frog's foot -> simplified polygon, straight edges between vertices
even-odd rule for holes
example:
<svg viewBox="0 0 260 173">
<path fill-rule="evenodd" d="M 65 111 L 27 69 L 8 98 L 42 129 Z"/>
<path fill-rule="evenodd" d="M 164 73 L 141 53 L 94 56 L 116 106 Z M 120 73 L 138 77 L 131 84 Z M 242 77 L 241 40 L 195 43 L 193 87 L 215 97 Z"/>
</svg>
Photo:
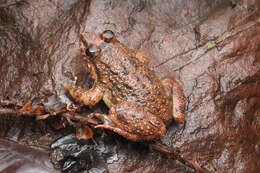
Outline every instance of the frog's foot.
<svg viewBox="0 0 260 173">
<path fill-rule="evenodd" d="M 174 120 L 178 122 L 179 123 L 184 123 L 185 115 L 186 104 L 185 101 L 185 97 L 183 93 L 182 87 L 175 81 L 174 80 L 169 78 L 166 78 L 162 80 L 162 83 L 166 92 L 167 96 L 169 97 L 172 102 L 173 106 L 173 116 Z"/>
<path fill-rule="evenodd" d="M 83 88 L 78 88 L 68 85 L 64 83 L 61 84 L 69 91 L 69 92 L 73 99 L 75 99 L 75 101 L 79 102 L 85 105 L 92 106 L 93 106 L 101 100 L 103 96 L 103 92 L 104 93 L 101 87 L 97 86 L 89 90 L 81 89 Z"/>
</svg>

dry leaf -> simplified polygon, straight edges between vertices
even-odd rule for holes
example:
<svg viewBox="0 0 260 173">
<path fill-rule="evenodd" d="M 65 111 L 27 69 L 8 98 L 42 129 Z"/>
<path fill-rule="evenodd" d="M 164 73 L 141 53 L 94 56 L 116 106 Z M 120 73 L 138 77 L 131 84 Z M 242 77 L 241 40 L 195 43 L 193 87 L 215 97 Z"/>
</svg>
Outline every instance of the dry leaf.
<svg viewBox="0 0 260 173">
<path fill-rule="evenodd" d="M 77 127 L 76 130 L 76 137 L 79 139 L 83 139 L 87 140 L 93 138 L 93 133 L 92 129 L 88 126 L 87 125 L 83 127 Z"/>
</svg>

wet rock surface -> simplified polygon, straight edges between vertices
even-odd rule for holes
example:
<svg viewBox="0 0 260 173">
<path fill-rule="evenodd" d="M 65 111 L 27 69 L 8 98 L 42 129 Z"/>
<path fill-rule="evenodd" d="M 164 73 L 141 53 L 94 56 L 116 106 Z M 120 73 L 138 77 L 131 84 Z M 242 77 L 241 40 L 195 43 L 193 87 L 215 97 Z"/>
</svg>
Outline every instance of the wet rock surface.
<svg viewBox="0 0 260 173">
<path fill-rule="evenodd" d="M 101 32 L 106 29 L 113 30 L 119 40 L 130 48 L 139 49 L 145 52 L 150 60 L 150 67 L 154 68 L 159 77 L 169 76 L 174 78 L 182 85 L 187 101 L 187 108 L 186 123 L 182 125 L 174 123 L 170 124 L 166 135 L 161 142 L 180 151 L 183 156 L 198 163 L 202 167 L 211 172 L 231 172 L 252 173 L 260 171 L 260 33 L 259 2 L 255 0 L 248 1 L 238 0 L 229 1 L 225 0 L 207 0 L 191 1 L 187 0 L 165 1 L 125 1 L 121 0 L 99 1 L 95 0 L 89 1 L 70 0 L 60 1 L 4 1 L 0 2 L 0 97 L 4 99 L 17 99 L 24 103 L 30 100 L 40 100 L 56 96 L 66 99 L 65 92 L 60 82 L 73 83 L 89 89 L 93 83 L 86 65 L 80 57 L 79 46 L 79 34 L 84 31 Z M 93 165 L 92 171 L 101 172 L 105 170 L 111 172 L 194 172 L 177 161 L 170 159 L 156 152 L 149 151 L 147 144 L 132 143 L 108 131 L 106 138 L 114 138 L 113 148 L 111 143 L 102 142 L 103 147 L 113 149 L 111 158 L 101 154 L 101 167 Z M 3 120 L 17 125 L 17 131 L 7 133 L 7 138 L 23 144 L 35 145 L 48 152 L 51 141 L 74 130 L 59 133 L 50 129 L 38 133 L 39 129 L 34 125 L 35 131 L 25 129 L 23 133 L 28 136 L 18 140 L 17 133 L 23 127 L 12 118 Z M 44 143 L 30 142 L 32 136 Z M 102 110 L 104 105 L 100 104 L 96 107 Z M 5 143 L 1 143 L 1 147 L 6 147 Z M 98 139 L 99 144 L 104 139 Z"/>
<path fill-rule="evenodd" d="M 1 139 L 0 140 L 0 147 L 1 155 L 0 153 L 1 163 L 1 172 L 18 172 L 16 173 L 30 172 L 48 173 L 49 172 L 57 173 L 60 171 L 55 170 L 49 161 L 49 157 L 47 152 L 44 152 L 24 146 L 25 145 L 20 145 L 13 142 Z"/>
</svg>

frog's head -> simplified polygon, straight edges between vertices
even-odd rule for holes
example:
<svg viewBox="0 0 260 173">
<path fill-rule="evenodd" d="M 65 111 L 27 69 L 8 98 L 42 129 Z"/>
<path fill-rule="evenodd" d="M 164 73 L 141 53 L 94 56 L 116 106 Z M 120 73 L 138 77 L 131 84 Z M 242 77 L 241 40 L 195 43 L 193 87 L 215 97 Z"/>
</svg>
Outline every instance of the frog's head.
<svg viewBox="0 0 260 173">
<path fill-rule="evenodd" d="M 95 33 L 85 32 L 80 35 L 80 48 L 83 54 L 89 58 L 90 60 L 93 59 L 94 59 L 99 56 L 101 51 L 105 46 L 108 43 L 110 43 L 116 40 L 115 37 L 114 33 L 110 30 L 106 30 L 101 34 L 99 35 Z"/>
</svg>

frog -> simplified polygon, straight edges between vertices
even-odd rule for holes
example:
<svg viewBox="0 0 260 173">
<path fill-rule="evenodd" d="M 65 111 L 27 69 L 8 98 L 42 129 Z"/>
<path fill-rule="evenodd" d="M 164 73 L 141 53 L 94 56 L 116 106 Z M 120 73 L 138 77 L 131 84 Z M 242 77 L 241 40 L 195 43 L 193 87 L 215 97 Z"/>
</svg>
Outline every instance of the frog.
<svg viewBox="0 0 260 173">
<path fill-rule="evenodd" d="M 149 59 L 143 51 L 129 48 L 117 39 L 113 31 L 106 30 L 101 33 L 91 32 L 84 32 L 80 34 L 80 38 L 79 45 L 83 59 L 87 62 L 90 74 L 95 82 L 89 90 L 70 85 L 64 83 L 63 85 L 75 101 L 87 106 L 92 107 L 102 100 L 109 109 L 109 114 L 93 113 L 88 116 L 93 116 L 103 122 L 94 127 L 110 130 L 118 134 L 131 141 L 147 141 L 160 139 L 165 135 L 167 126 L 174 120 L 179 123 L 184 123 L 185 117 L 185 97 L 182 88 L 179 83 L 173 79 L 168 77 L 159 79 L 154 70 L 149 65 Z"/>
</svg>

